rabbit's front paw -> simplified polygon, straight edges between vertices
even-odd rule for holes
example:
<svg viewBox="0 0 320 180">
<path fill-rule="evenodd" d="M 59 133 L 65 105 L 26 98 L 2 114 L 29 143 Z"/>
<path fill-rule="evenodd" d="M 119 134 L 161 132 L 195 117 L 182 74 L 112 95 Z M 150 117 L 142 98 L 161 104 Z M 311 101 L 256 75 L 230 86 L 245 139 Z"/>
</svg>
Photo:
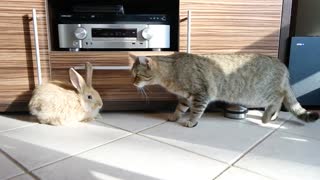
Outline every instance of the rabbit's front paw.
<svg viewBox="0 0 320 180">
<path fill-rule="evenodd" d="M 100 115 L 102 114 L 97 114 L 94 119 L 97 120 L 102 120 L 104 118 Z"/>
<path fill-rule="evenodd" d="M 81 121 L 83 122 L 89 122 L 94 120 L 94 118 L 86 118 Z"/>
</svg>

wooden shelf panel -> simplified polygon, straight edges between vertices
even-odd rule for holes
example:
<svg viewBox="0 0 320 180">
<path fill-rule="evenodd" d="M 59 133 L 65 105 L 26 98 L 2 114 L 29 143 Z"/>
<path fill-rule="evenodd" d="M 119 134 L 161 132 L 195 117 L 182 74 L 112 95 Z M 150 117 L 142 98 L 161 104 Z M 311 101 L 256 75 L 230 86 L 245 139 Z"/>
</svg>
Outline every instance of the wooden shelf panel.
<svg viewBox="0 0 320 180">
<path fill-rule="evenodd" d="M 50 57 L 51 67 L 53 70 L 58 69 L 63 69 L 72 67 L 77 66 L 81 66 L 85 64 L 87 62 L 91 62 L 93 65 L 98 66 L 106 66 L 110 65 L 117 66 L 128 66 L 129 64 L 128 53 L 126 52 L 84 52 L 86 51 L 80 52 L 69 52 L 57 51 L 53 51 L 50 53 Z"/>
<path fill-rule="evenodd" d="M 32 8 L 36 8 L 37 12 L 38 28 L 40 55 L 41 60 L 43 77 L 44 82 L 48 80 L 50 76 L 49 66 L 46 17 L 45 12 L 45 0 L 2 0 L 0 3 L 0 60 L 0 97 L 1 107 L 7 107 L 18 102 L 28 102 L 31 97 L 32 91 L 37 83 L 37 77 L 36 62 L 34 46 L 33 24 L 32 17 Z M 0 111 L 6 111 L 6 108 L 0 108 Z"/>
<path fill-rule="evenodd" d="M 211 53 L 216 52 L 220 53 L 227 52 L 253 52 L 277 56 L 278 54 L 279 35 L 281 20 L 282 4 L 282 0 L 268 0 L 264 1 L 258 0 L 249 0 L 245 1 L 239 0 L 199 0 L 180 0 L 180 20 L 187 18 L 187 10 L 192 10 L 191 41 L 191 52 L 196 53 Z M 180 22 L 180 51 L 186 51 L 186 30 L 187 21 Z"/>
</svg>

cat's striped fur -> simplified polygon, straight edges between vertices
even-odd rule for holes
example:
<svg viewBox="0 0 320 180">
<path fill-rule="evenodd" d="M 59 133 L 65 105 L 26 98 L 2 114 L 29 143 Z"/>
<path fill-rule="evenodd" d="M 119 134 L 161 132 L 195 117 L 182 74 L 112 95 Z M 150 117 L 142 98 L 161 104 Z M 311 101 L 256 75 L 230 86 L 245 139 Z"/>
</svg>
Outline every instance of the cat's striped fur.
<svg viewBox="0 0 320 180">
<path fill-rule="evenodd" d="M 221 54 L 199 55 L 183 53 L 176 53 L 168 56 L 149 56 L 142 59 L 143 61 L 136 61 L 133 66 L 132 73 L 135 79 L 133 84 L 140 88 L 147 85 L 159 84 L 168 90 L 168 91 L 177 95 L 179 99 L 179 103 L 173 115 L 170 115 L 169 120 L 174 121 L 178 120 L 182 114 L 190 108 L 191 113 L 189 120 L 185 122 L 185 126 L 189 127 L 193 127 L 197 125 L 197 121 L 203 113 L 209 102 L 218 100 L 236 104 L 240 104 L 251 107 L 262 107 L 266 108 L 262 120 L 265 123 L 271 120 L 272 115 L 279 112 L 282 103 L 284 103 L 285 107 L 300 119 L 306 122 L 314 121 L 319 118 L 319 114 L 314 112 L 308 112 L 299 104 L 293 93 L 289 84 L 287 67 L 277 59 L 268 56 L 256 54 Z"/>
</svg>

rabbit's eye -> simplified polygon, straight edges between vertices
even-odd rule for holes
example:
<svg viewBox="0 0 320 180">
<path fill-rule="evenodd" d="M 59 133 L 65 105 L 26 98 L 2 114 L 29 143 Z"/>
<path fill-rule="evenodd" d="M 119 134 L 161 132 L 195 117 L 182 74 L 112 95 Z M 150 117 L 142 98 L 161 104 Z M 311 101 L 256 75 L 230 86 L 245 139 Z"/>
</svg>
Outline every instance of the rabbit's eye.
<svg viewBox="0 0 320 180">
<path fill-rule="evenodd" d="M 87 99 L 92 99 L 92 96 L 90 95 L 86 96 L 89 98 Z"/>
</svg>

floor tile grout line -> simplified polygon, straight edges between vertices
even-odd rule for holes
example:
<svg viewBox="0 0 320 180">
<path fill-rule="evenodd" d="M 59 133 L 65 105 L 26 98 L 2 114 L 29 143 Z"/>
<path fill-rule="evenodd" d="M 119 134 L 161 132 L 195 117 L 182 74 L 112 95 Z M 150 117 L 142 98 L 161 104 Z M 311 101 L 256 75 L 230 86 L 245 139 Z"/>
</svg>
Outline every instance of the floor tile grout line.
<svg viewBox="0 0 320 180">
<path fill-rule="evenodd" d="M 234 165 L 236 163 L 243 157 L 256 147 L 260 144 L 271 135 L 277 130 L 275 129 L 269 132 L 261 138 L 259 139 L 252 145 L 244 151 L 245 152 L 241 154 L 232 161 L 233 162 L 229 164 L 231 165 Z"/>
<path fill-rule="evenodd" d="M 22 129 L 34 126 L 38 125 L 40 124 L 35 123 L 33 124 L 27 125 L 13 128 L 1 131 L 0 130 L 0 135 L 4 133 L 5 133 L 16 130 L 21 129 Z"/>
<path fill-rule="evenodd" d="M 5 180 L 11 180 L 20 176 L 26 175 L 30 175 L 31 176 L 33 180 L 42 180 L 37 177 L 37 176 L 30 172 L 26 172 L 26 173 L 11 177 L 8 179 Z"/>
<path fill-rule="evenodd" d="M 184 151 L 187 152 L 203 157 L 208 159 L 212 160 L 228 165 L 228 163 L 224 161 L 213 158 L 199 153 L 183 148 L 172 144 L 167 143 L 163 141 L 156 139 L 153 138 L 145 135 L 143 134 L 136 134 L 138 135 L 154 141 L 158 142 L 162 144 L 169 145 L 171 147 L 173 147 Z"/>
<path fill-rule="evenodd" d="M 138 131 L 134 133 L 137 134 L 138 134 L 144 131 L 157 127 L 161 125 L 170 122 L 167 120 L 163 120 L 165 121 L 160 123 L 146 128 Z"/>
<path fill-rule="evenodd" d="M 252 170 L 237 166 L 234 165 L 230 166 L 236 168 L 252 173 L 263 177 L 273 180 L 277 180 L 277 179 L 267 176 L 263 174 L 261 174 Z"/>
<path fill-rule="evenodd" d="M 12 162 L 19 168 L 24 172 L 22 173 L 9 178 L 7 179 L 11 179 L 18 176 L 25 174 L 27 174 L 31 176 L 35 179 L 38 179 L 32 172 L 28 171 L 28 169 L 22 164 L 9 155 L 8 153 L 1 149 L 0 148 L 0 153 L 1 153 Z"/>
<path fill-rule="evenodd" d="M 128 137 L 134 135 L 133 133 L 129 133 L 129 134 L 123 136 L 115 139 L 111 141 L 101 144 L 98 145 L 88 149 L 81 151 L 78 152 L 70 155 L 71 156 L 67 156 L 58 160 L 47 163 L 41 166 L 39 166 L 28 171 L 31 172 L 32 172 L 40 169 L 51 165 L 67 159 L 69 159 L 79 155 L 95 149 L 99 148 L 108 144 L 114 143 L 114 142 Z"/>
<path fill-rule="evenodd" d="M 222 175 L 228 170 L 232 167 L 235 167 L 255 174 L 271 179 L 275 179 L 270 177 L 269 177 L 254 171 L 247 169 L 241 167 L 235 166 L 235 164 L 256 147 L 259 145 L 269 137 L 280 129 L 287 121 L 292 119 L 293 116 L 291 114 L 289 119 L 283 119 L 282 123 L 276 128 L 271 131 L 259 140 L 246 151 L 240 156 L 236 159 L 235 159 L 233 163 L 229 164 L 229 166 L 225 169 L 217 176 L 212 180 L 214 180 L 218 178 Z"/>
<path fill-rule="evenodd" d="M 268 133 L 254 144 L 250 147 L 242 154 L 233 160 L 233 162 L 229 164 L 227 168 L 224 170 L 218 175 L 214 178 L 214 180 L 218 178 L 223 174 L 229 169 L 232 167 L 240 160 L 246 155 L 263 142 L 274 133 L 276 132 L 276 131 L 280 126 L 278 128 L 274 129 Z"/>
<path fill-rule="evenodd" d="M 164 120 L 164 122 L 159 123 L 145 128 L 137 131 L 132 132 L 132 131 L 124 129 L 120 127 L 113 125 L 109 124 L 106 122 L 105 122 L 98 120 L 98 122 L 99 122 L 112 127 L 115 128 L 126 131 L 127 132 L 134 133 L 132 134 L 137 134 L 143 131 L 156 127 L 163 124 L 167 122 L 170 122 L 166 120 Z"/>
<path fill-rule="evenodd" d="M 135 133 L 128 130 L 124 129 L 120 127 L 115 126 L 99 120 L 97 120 L 97 122 L 102 123 L 102 124 L 110 126 L 110 127 L 125 131 L 131 133 Z"/>
</svg>

